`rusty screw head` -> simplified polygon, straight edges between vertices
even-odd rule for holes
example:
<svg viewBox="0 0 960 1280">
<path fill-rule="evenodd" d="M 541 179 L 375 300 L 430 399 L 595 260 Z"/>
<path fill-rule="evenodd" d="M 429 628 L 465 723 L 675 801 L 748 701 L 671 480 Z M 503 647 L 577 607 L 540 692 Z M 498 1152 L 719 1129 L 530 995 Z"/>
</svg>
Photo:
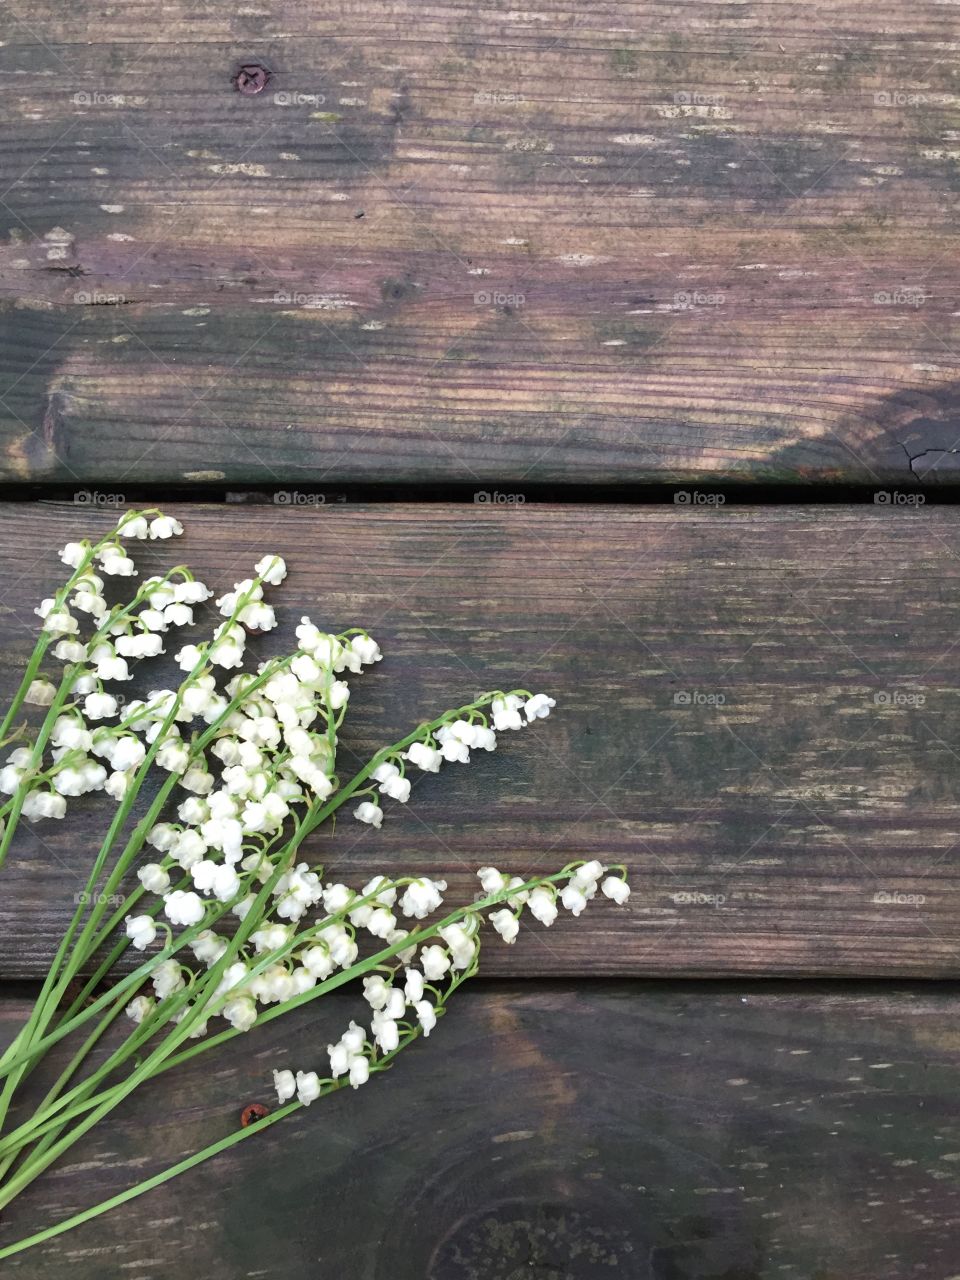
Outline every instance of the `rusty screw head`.
<svg viewBox="0 0 960 1280">
<path fill-rule="evenodd" d="M 269 1109 L 261 1103 L 251 1103 L 244 1108 L 241 1113 L 241 1127 L 246 1128 L 269 1115 Z"/>
<path fill-rule="evenodd" d="M 264 89 L 270 78 L 270 71 L 260 63 L 249 63 L 240 66 L 232 79 L 237 91 L 246 96 L 252 96 L 258 94 Z"/>
</svg>

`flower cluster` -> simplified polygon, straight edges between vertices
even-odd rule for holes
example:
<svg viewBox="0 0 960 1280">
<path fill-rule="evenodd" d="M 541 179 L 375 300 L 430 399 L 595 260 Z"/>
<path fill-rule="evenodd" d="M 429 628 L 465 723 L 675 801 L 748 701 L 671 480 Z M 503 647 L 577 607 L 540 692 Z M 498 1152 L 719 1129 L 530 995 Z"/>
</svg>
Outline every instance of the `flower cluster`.
<svg viewBox="0 0 960 1280">
<path fill-rule="evenodd" d="M 13 811 L 31 820 L 65 817 L 66 799 L 101 789 L 120 801 L 147 752 L 137 733 L 152 741 L 150 731 L 171 691 L 152 693 L 149 704 L 129 703 L 119 725 L 107 727 L 100 723 L 118 716 L 125 699 L 104 686 L 134 679 L 131 664 L 163 654 L 165 633 L 194 624 L 193 608 L 212 594 L 181 565 L 162 577 L 148 577 L 128 601 L 111 607 L 107 602 L 105 577 L 137 577 L 136 565 L 123 543 L 130 540 L 169 539 L 183 533 L 181 522 L 169 517 L 131 512 L 122 517 L 114 531 L 98 543 L 69 542 L 60 551 L 60 560 L 75 570 L 62 592 L 44 600 L 35 612 L 43 619 L 43 653 L 49 643 L 54 657 L 66 664 L 58 684 L 46 676 L 34 675 L 23 693 L 21 702 L 51 709 L 48 726 L 31 747 L 17 747 L 0 770 L 0 792 L 15 798 L 0 809 L 3 818 Z M 43 755 L 49 745 L 49 766 Z"/>
<path fill-rule="evenodd" d="M 491 752 L 497 748 L 497 731 L 521 728 L 535 720 L 546 717 L 556 704 L 555 700 L 543 694 L 529 695 L 510 694 L 492 698 L 490 706 L 493 728 L 482 710 L 476 709 L 467 717 L 446 722 L 412 742 L 405 750 L 385 759 L 373 772 L 372 779 L 379 787 L 369 789 L 370 799 L 363 800 L 354 811 L 354 818 L 377 828 L 382 827 L 383 815 L 376 792 L 404 804 L 411 794 L 411 782 L 405 775 L 406 761 L 425 773 L 438 773 L 443 762 L 469 764 L 471 749 Z"/>
<path fill-rule="evenodd" d="M 350 692 L 344 681 L 334 679 L 330 658 L 321 664 L 301 648 L 290 659 L 259 665 L 257 678 L 237 674 L 227 685 L 222 698 L 207 684 L 187 686 L 217 705 L 207 752 L 182 748 L 180 786 L 192 794 L 177 807 L 177 822 L 163 821 L 151 828 L 147 840 L 166 860 L 140 869 L 144 887 L 164 894 L 164 912 L 172 924 L 193 925 L 204 919 L 204 896 L 233 904 L 233 911 L 242 921 L 254 899 L 253 885 L 268 878 L 273 865 L 264 852 L 276 843 L 294 809 L 328 799 L 335 789 L 336 731 Z M 304 862 L 291 867 L 272 887 L 278 915 L 294 922 L 322 898 L 320 881 Z M 190 875 L 193 887 L 169 889 L 169 870 L 174 866 Z M 365 634 L 363 652 L 371 662 L 380 651 Z M 364 662 L 348 643 L 358 671 Z M 326 636 L 330 653 L 341 638 Z M 186 696 L 186 714 L 196 709 Z M 199 713 L 209 720 L 209 707 Z M 242 887 L 247 892 L 234 903 Z"/>
<path fill-rule="evenodd" d="M 556 876 L 528 882 L 489 866 L 477 872 L 484 894 L 507 905 L 485 912 L 483 902 L 457 913 L 460 917 L 419 933 L 432 939 L 399 951 L 394 963 L 382 963 L 362 977 L 364 998 L 372 1010 L 369 1031 L 354 1021 L 336 1044 L 328 1045 L 329 1076 L 323 1078 L 315 1071 L 274 1070 L 274 1082 L 281 1105 L 294 1098 L 308 1106 L 345 1076 L 356 1089 L 417 1034 L 429 1037 L 453 989 L 477 970 L 481 945 L 481 926 L 485 918 L 507 944 L 516 941 L 524 906 L 542 926 L 550 927 L 558 916 L 557 902 L 577 916 L 600 887 L 602 894 L 622 906 L 630 895 L 623 868 L 608 869 L 596 860 L 571 865 Z M 377 937 L 394 943 L 411 935 L 375 927 L 376 914 L 395 905 L 399 884 L 378 875 L 364 888 L 362 912 L 351 912 L 351 920 L 364 925 Z M 399 903 L 403 914 L 422 919 L 441 906 L 443 883 L 412 879 Z M 336 905 L 349 905 L 349 890 L 337 885 Z M 449 986 L 444 993 L 435 984 L 446 979 Z"/>
<path fill-rule="evenodd" d="M 477 973 L 484 924 L 511 944 L 526 916 L 551 927 L 562 908 L 577 917 L 598 893 L 622 905 L 629 895 L 624 869 L 586 860 L 527 880 L 481 867 L 483 898 L 463 907 L 445 907 L 446 881 L 422 875 L 375 874 L 358 890 L 330 877 L 300 851 L 306 838 L 350 799 L 356 819 L 378 828 L 383 820 L 382 797 L 405 805 L 412 795 L 411 771 L 427 775 L 498 747 L 498 736 L 549 716 L 555 700 L 526 690 L 491 691 L 430 721 L 376 754 L 347 781 L 337 775 L 339 736 L 351 699 L 351 679 L 383 659 L 378 643 L 360 628 L 332 635 L 304 615 L 296 629 L 296 649 L 247 667 L 249 637 L 271 632 L 278 622 L 266 592 L 283 584 L 288 570 L 280 555 L 268 555 L 213 603 L 217 621 L 206 639 L 171 639 L 199 622 L 194 612 L 214 595 L 182 565 L 140 581 L 130 543 L 180 537 L 181 523 L 157 511 L 130 511 L 99 542 L 69 542 L 59 554 L 72 573 L 62 588 L 40 605 L 41 634 L 18 691 L 0 727 L 0 744 L 13 747 L 0 770 L 0 864 L 21 819 L 64 818 L 68 800 L 102 790 L 117 802 L 116 814 L 30 1020 L 0 1061 L 0 1209 L 138 1085 L 178 1062 L 351 981 L 361 982 L 367 1010 L 327 1047 L 323 1067 L 273 1072 L 280 1111 L 309 1104 L 345 1083 L 357 1089 L 414 1039 L 430 1035 L 459 985 Z M 35 1115 L 8 1134 L 2 1127 L 16 1089 L 54 1042 L 78 1033 L 85 1041 Z M 134 700 L 117 691 L 169 648 L 181 677 Z M 105 1061 L 76 1082 L 89 1046 L 125 1011 L 126 1036 Z M 142 817 L 134 818 L 134 806 L 152 769 L 159 780 Z M 42 709 L 40 728 L 13 727 L 24 704 Z M 111 965 L 128 946 L 139 954 L 136 969 L 117 974 Z M 126 599 L 111 604 L 111 578 L 128 584 Z M 62 665 L 53 677 L 40 671 L 49 654 Z M 130 886 L 122 907 L 107 915 L 120 889 Z"/>
</svg>

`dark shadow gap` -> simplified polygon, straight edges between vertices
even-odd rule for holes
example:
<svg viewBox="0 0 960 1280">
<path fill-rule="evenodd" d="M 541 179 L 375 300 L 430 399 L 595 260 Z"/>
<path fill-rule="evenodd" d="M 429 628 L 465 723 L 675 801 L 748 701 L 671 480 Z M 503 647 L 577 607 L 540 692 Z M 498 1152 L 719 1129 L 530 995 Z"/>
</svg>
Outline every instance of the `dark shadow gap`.
<svg viewBox="0 0 960 1280">
<path fill-rule="evenodd" d="M 314 508 L 361 503 L 412 503 L 474 505 L 507 509 L 530 504 L 625 504 L 707 509 L 733 505 L 859 505 L 910 508 L 929 504 L 952 505 L 960 504 L 960 484 L 873 486 L 842 484 L 632 484 L 619 485 L 511 484 L 480 486 L 476 484 L 358 484 L 338 486 L 311 485 L 301 480 L 284 489 L 275 484 L 227 487 L 220 483 L 103 485 L 99 490 L 63 483 L 0 482 L 0 500 L 7 502 L 64 502 L 79 506 L 108 509 L 122 506 L 182 502 L 302 508 Z"/>
</svg>

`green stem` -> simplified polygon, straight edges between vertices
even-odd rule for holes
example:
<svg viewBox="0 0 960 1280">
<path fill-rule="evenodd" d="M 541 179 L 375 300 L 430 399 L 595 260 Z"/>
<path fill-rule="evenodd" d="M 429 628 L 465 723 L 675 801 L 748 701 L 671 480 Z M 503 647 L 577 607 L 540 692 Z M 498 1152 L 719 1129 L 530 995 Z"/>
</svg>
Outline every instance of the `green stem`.
<svg viewBox="0 0 960 1280">
<path fill-rule="evenodd" d="M 62 1129 L 70 1120 L 97 1105 L 116 1088 L 118 1083 L 87 1102 L 96 1087 L 127 1059 L 137 1053 L 156 1031 L 168 1021 L 168 1007 L 154 1011 L 154 1016 L 137 1027 L 90 1076 L 61 1096 L 51 1099 L 48 1106 L 46 1098 L 30 1118 L 0 1141 L 0 1153 L 18 1152 L 44 1134 Z M 90 1041 L 95 1041 L 108 1027 L 127 1002 L 125 993 L 91 1034 Z"/>
<path fill-rule="evenodd" d="M 46 651 L 53 639 L 53 635 L 48 632 L 42 632 L 37 641 L 23 677 L 0 727 L 0 745 L 6 742 L 14 720 L 24 702 L 26 695 L 37 674 Z"/>
<path fill-rule="evenodd" d="M 23 1148 L 35 1139 L 23 1136 L 20 1141 L 13 1141 L 17 1135 L 24 1135 L 36 1128 L 42 1132 L 50 1126 L 50 1122 L 39 1124 L 34 1122 L 52 1108 L 64 1087 L 80 1067 L 91 1049 L 123 1010 L 125 1001 L 125 996 L 115 1006 L 86 1039 L 40 1102 L 31 1120 L 16 1130 L 0 1143 L 0 1153 L 6 1153 L 0 1164 L 0 1180 L 3 1179 Z M 95 1077 L 91 1077 L 90 1087 L 95 1087 Z M 37 1154 L 45 1148 L 37 1147 Z M 87 1081 L 80 1087 L 86 1087 Z"/>
<path fill-rule="evenodd" d="M 249 1127 L 238 1129 L 165 1170 L 102 1202 L 40 1232 L 0 1249 L 0 1260 L 10 1257 L 62 1234 L 69 1230 L 143 1195 L 175 1177 L 220 1154 L 301 1109 L 302 1105 L 299 1101 L 291 1101 Z M 388 1069 L 397 1055 L 421 1036 L 421 1028 L 415 1027 L 403 1035 L 397 1048 L 371 1063 L 371 1075 Z M 349 1082 L 345 1076 L 337 1080 L 328 1080 L 321 1088 L 319 1097 L 323 1098 L 344 1087 Z M 447 1001 L 453 993 L 473 972 L 468 972 L 451 979 L 446 996 Z M 442 1005 L 437 1014 L 443 1011 Z"/>
<path fill-rule="evenodd" d="M 183 1017 L 177 1027 L 148 1059 L 137 1068 L 122 1084 L 101 1097 L 95 1114 L 82 1122 L 74 1133 L 56 1143 L 49 1151 L 35 1152 L 34 1156 L 5 1189 L 0 1204 L 5 1204 L 95 1123 L 144 1079 L 162 1069 L 164 1060 L 181 1044 L 204 1013 L 210 1016 L 205 1000 L 198 1000 L 192 1010 Z M 337 795 L 308 813 L 282 852 L 272 874 L 257 896 L 254 907 L 261 907 L 281 874 L 292 862 L 293 856 L 303 839 L 360 788 L 379 764 L 392 753 L 402 750 L 427 733 L 431 732 L 454 716 L 468 714 L 491 701 L 498 693 L 487 693 L 472 703 L 453 712 L 447 712 L 433 721 L 422 724 L 399 742 L 376 753 L 371 760 Z M 251 909 L 220 960 L 211 969 L 202 985 L 202 991 L 214 991 L 226 967 L 238 954 L 259 915 L 257 909 Z M 57 999 L 51 1002 L 56 1007 L 63 990 L 76 968 L 78 954 L 82 963 L 83 944 L 89 940 L 90 932 L 103 913 L 103 895 L 95 905 L 95 909 L 77 944 L 55 992 Z M 334 988 L 356 976 L 359 967 L 355 966 L 285 1005 L 283 1011 Z M 51 1018 L 41 1000 L 39 1017 L 36 1010 L 27 1030 L 28 1050 L 27 1057 L 34 1058 L 42 1045 L 28 1043 L 34 1039 L 37 1030 L 43 1030 Z M 370 967 L 426 937 L 435 936 L 436 930 L 411 934 L 401 942 L 377 955 L 366 967 Z M 94 881 L 98 878 L 104 858 L 129 810 L 129 805 L 121 805 L 120 822 L 112 824 L 92 877 Z M 157 748 L 179 705 L 183 686 L 153 747 Z M 468 909 L 450 915 L 438 925 L 437 929 L 460 918 Z M 142 781 L 142 773 L 152 761 L 155 749 L 145 759 L 137 776 L 137 782 Z M 272 954 L 253 967 L 253 971 L 261 969 L 273 960 Z M 18 1075 L 8 1078 L 7 1089 L 20 1078 L 25 1067 L 21 1065 Z M 45 1037 L 44 1045 L 60 1037 L 60 1030 L 52 1037 Z M 149 828 L 142 822 L 134 835 L 143 830 L 144 837 Z M 122 993 L 128 987 L 129 981 L 118 985 Z M 122 854 L 114 874 L 125 859 Z M 192 1056 L 191 1051 L 185 1051 L 180 1057 Z M 69 1025 L 62 1033 L 67 1034 L 73 1028 Z M 241 696 L 249 696 L 249 685 Z M 197 1052 L 209 1046 L 197 1045 Z M 503 900 L 498 895 L 490 902 Z M 213 728 L 204 737 L 212 736 Z M 221 999 L 222 1004 L 229 996 L 225 995 Z M 138 789 L 136 785 L 132 790 L 134 795 Z"/>
<path fill-rule="evenodd" d="M 57 986 L 57 978 L 73 937 L 101 873 L 113 841 L 127 819 L 145 776 L 159 748 L 159 741 L 172 723 L 180 702 L 176 699 L 161 732 L 142 763 L 134 782 L 115 815 L 88 878 L 85 891 L 80 895 L 77 907 L 58 948 L 24 1032 L 28 1041 L 47 1025 L 73 973 Z M 58 713 L 81 670 L 78 664 L 66 669 L 55 699 L 48 711 L 34 747 L 31 768 L 38 764 Z M 111 627 L 140 603 L 146 588 L 142 586 L 131 601 L 121 609 L 112 610 L 90 640 L 91 645 L 108 633 Z M 28 788 L 20 786 L 14 798 L 14 807 L 0 846 L 0 866 L 6 856 Z M 4 1122 L 14 1090 L 22 1077 L 22 1073 L 15 1078 L 9 1075 L 0 1094 L 0 1129 Z M 94 901 L 90 922 L 93 926 L 104 910 L 103 902 Z M 150 828 L 146 828 L 130 856 L 135 856 Z M 48 1011 L 49 1001 L 55 996 L 52 1009 Z M 172 570 L 162 581 L 180 571 Z M 80 945 L 88 933 L 88 928 L 81 936 Z M 96 546 L 85 563 L 92 559 Z M 163 794 L 168 796 L 172 783 Z"/>
<path fill-rule="evenodd" d="M 104 914 L 109 897 L 140 850 L 178 779 L 178 775 L 172 774 L 165 780 L 147 813 L 133 831 L 101 893 L 93 894 L 112 844 L 126 820 L 163 737 L 173 722 L 181 701 L 184 688 L 204 665 L 203 657 L 180 687 L 161 729 L 146 755 L 111 824 L 88 878 L 86 889 L 62 940 L 25 1029 L 26 1039 L 31 1042 L 48 1026 L 64 992 L 91 952 L 90 936 Z M 191 748 L 191 759 L 200 753 L 219 731 L 226 719 L 251 692 L 291 662 L 295 655 L 275 661 L 242 692 L 234 698 Z M 23 1075 L 21 1071 L 16 1077 L 9 1075 L 0 1096 L 0 1127 L 5 1118 L 13 1092 Z M 90 916 L 66 964 L 65 959 L 74 934 L 83 915 L 87 899 L 94 898 Z"/>
<path fill-rule="evenodd" d="M 23 805 L 31 788 L 34 772 L 42 757 L 56 718 L 65 703 L 80 672 L 79 666 L 71 666 L 66 671 L 34 744 L 30 762 L 27 766 L 24 776 L 16 790 L 0 844 L 0 868 L 5 861 L 13 837 L 16 831 Z"/>
<path fill-rule="evenodd" d="M 120 1084 L 109 1098 L 78 1123 L 73 1131 L 58 1141 L 38 1159 L 29 1161 L 0 1192 L 0 1208 L 7 1204 L 52 1163 L 150 1075 L 168 1053 L 179 1046 L 190 1034 L 204 1012 L 201 1007 L 192 1009 L 179 1021 L 163 1043 Z M 215 990 L 226 967 L 235 957 L 248 938 L 259 918 L 257 908 L 261 908 L 285 869 L 284 861 L 280 861 L 257 895 L 254 905 L 238 929 L 223 955 L 207 972 L 205 984 Z M 171 1011 L 178 1009 L 189 995 L 189 990 L 171 1003 Z"/>
<path fill-rule="evenodd" d="M 313 814 L 308 811 L 298 831 L 281 852 L 281 857 L 289 863 L 305 837 L 337 810 L 369 777 L 377 766 L 392 754 L 405 748 L 428 732 L 432 732 L 453 717 L 458 717 L 487 704 L 500 694 L 495 691 L 483 695 L 473 703 L 445 713 L 432 721 L 423 723 L 400 741 L 378 751 L 356 776 L 324 804 L 318 806 Z M 34 1046 L 35 1052 L 42 1052 L 75 1028 L 78 1024 L 58 1028 L 54 1034 L 43 1039 Z M 276 671 L 272 669 L 237 697 L 245 697 Z M 149 967 L 174 953 L 169 948 L 146 963 Z M 219 721 L 196 743 L 199 751 L 219 723 Z M 114 991 L 131 988 L 131 975 L 114 987 Z M 140 826 L 152 827 L 155 814 L 153 807 Z M 65 987 L 80 964 L 72 967 L 61 986 Z M 144 974 L 145 965 L 133 970 L 134 974 Z M 126 950 L 128 941 L 124 939 L 117 947 Z M 286 666 L 295 655 L 279 662 Z M 112 993 L 108 992 L 100 1001 L 107 1001 Z M 92 1015 L 89 1008 L 82 1020 Z M 159 808 L 163 803 L 158 796 Z M 229 707 L 222 715 L 228 715 Z M 195 934 L 188 931 L 189 938 Z M 0 1075 L 3 1066 L 0 1062 Z M 182 939 L 188 935 L 180 935 Z"/>
<path fill-rule="evenodd" d="M 412 946 L 420 946 L 438 936 L 441 929 L 458 922 L 470 914 L 487 910 L 530 888 L 568 878 L 571 872 L 570 866 L 550 876 L 535 878 L 522 885 L 493 894 L 478 902 L 458 908 L 439 921 L 423 929 L 412 931 L 408 936 L 366 959 L 332 976 L 308 991 L 270 1008 L 258 1015 L 256 1026 L 264 1024 L 285 1013 L 361 977 Z M 310 940 L 310 934 L 342 918 L 352 910 L 377 896 L 378 891 L 357 899 L 339 916 L 329 917 L 283 947 L 262 956 L 248 971 L 248 978 L 252 978 L 290 951 Z M 158 1075 L 245 1032 L 232 1028 L 211 1037 L 207 1037 L 160 1064 L 150 1077 Z M 91 1100 L 85 1100 L 57 1119 L 57 1127 L 94 1106 L 109 1101 L 118 1085 Z M 127 1042 L 126 1053 L 119 1049 L 110 1062 L 110 1070 L 137 1051 L 147 1036 L 141 1036 L 135 1043 Z M 198 998 L 199 1012 L 208 1018 L 213 1014 Z M 65 1106 L 73 1097 L 68 1094 L 60 1103 Z M 450 981 L 463 981 L 463 975 L 458 973 Z M 18 1135 L 19 1130 L 9 1136 L 10 1142 Z M 102 1067 L 98 1076 L 106 1074 Z M 230 999 L 229 992 L 222 1000 Z"/>
</svg>

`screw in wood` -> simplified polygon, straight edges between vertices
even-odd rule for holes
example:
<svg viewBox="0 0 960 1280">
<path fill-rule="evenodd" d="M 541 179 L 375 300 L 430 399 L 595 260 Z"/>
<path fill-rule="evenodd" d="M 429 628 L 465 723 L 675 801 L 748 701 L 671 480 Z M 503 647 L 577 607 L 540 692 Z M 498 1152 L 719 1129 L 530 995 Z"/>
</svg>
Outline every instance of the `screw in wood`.
<svg viewBox="0 0 960 1280">
<path fill-rule="evenodd" d="M 261 1103 L 251 1103 L 242 1110 L 241 1115 L 241 1126 L 244 1128 L 248 1127 L 267 1116 L 269 1113 L 269 1109 Z"/>
<path fill-rule="evenodd" d="M 246 63 L 238 67 L 233 78 L 233 82 L 238 92 L 246 96 L 252 96 L 261 92 L 269 81 L 271 73 L 266 67 L 259 63 Z"/>
</svg>

